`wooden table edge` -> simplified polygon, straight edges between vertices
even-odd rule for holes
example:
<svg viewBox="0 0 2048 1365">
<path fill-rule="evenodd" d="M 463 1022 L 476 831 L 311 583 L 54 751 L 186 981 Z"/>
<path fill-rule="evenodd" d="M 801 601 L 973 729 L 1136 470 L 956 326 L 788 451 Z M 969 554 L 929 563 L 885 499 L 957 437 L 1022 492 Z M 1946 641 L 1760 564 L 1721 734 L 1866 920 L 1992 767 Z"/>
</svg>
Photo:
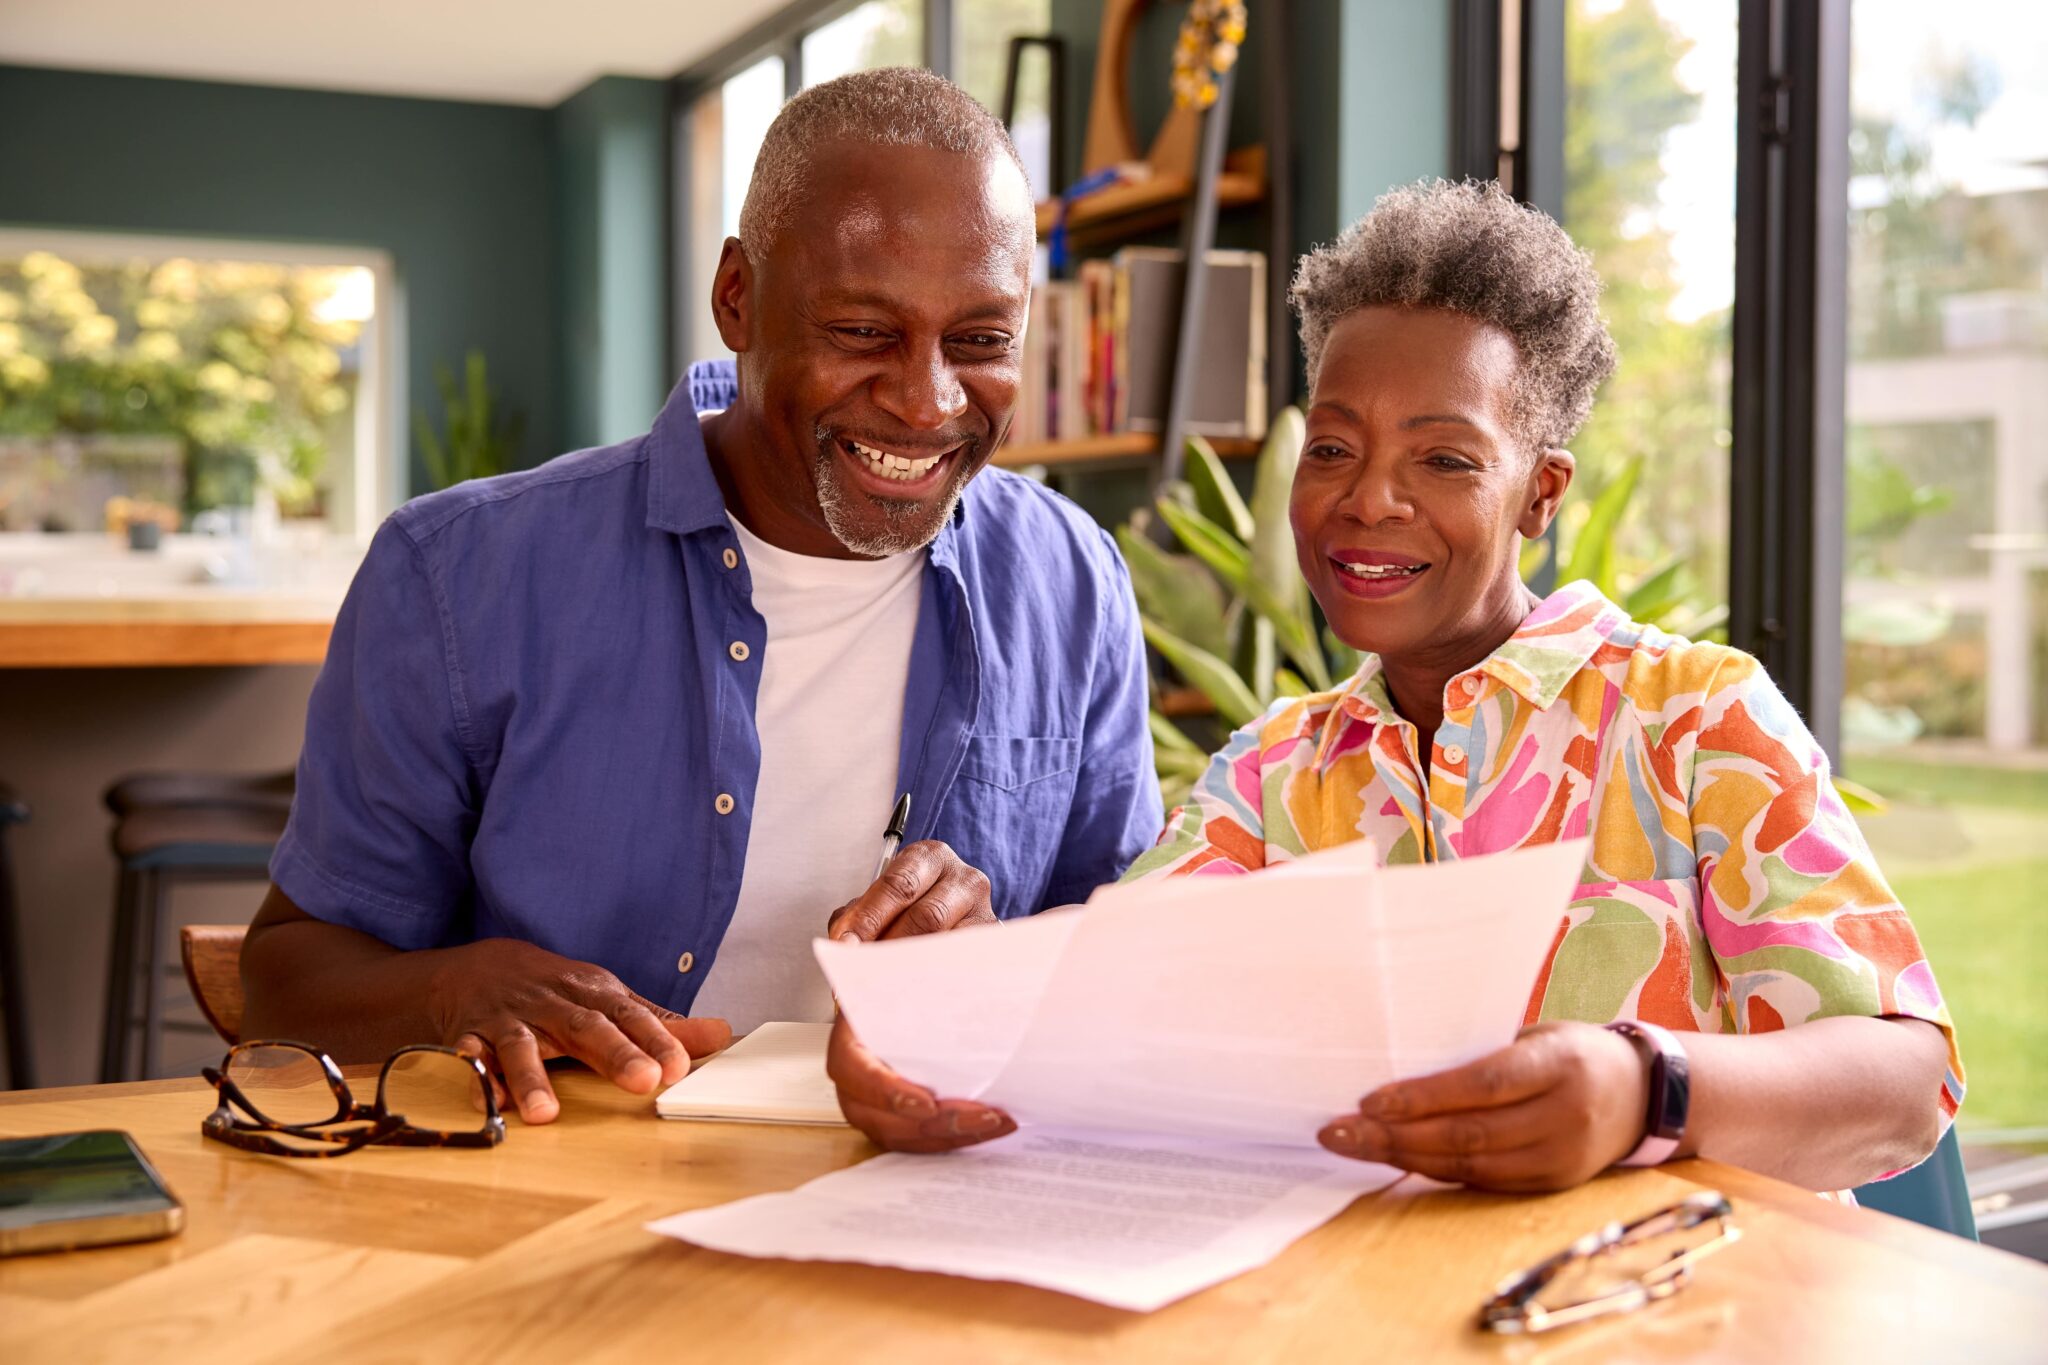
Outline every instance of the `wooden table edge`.
<svg viewBox="0 0 2048 1365">
<path fill-rule="evenodd" d="M 0 620 L 0 668 L 64 668 L 238 666 L 282 664 L 319 664 L 324 660 L 332 625 L 329 621 L 128 621 L 28 622 Z"/>
</svg>

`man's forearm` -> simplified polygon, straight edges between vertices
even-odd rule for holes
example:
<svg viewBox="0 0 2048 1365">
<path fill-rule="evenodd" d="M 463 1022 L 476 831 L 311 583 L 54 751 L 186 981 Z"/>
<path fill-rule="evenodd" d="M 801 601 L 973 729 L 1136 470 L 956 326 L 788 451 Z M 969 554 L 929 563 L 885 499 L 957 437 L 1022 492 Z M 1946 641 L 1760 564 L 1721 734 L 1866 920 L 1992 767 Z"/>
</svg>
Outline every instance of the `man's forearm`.
<svg viewBox="0 0 2048 1365">
<path fill-rule="evenodd" d="M 245 940 L 240 969 L 246 996 L 242 1035 L 245 1039 L 287 1039 L 316 1044 L 340 1062 L 379 1062 L 398 1048 L 413 1043 L 444 1042 L 429 1009 L 429 982 L 449 950 L 401 951 L 369 935 L 307 916 L 274 888 Z"/>
<path fill-rule="evenodd" d="M 1946 1045 L 1939 1028 L 1920 1020 L 1835 1016 L 1760 1035 L 1684 1034 L 1692 1075 L 1691 1114 L 1680 1153 L 1720 1160 L 1815 1189 L 1848 1188 L 1918 1161 L 1930 1151 L 1939 1134 L 1938 1096 L 1946 1065 Z"/>
</svg>

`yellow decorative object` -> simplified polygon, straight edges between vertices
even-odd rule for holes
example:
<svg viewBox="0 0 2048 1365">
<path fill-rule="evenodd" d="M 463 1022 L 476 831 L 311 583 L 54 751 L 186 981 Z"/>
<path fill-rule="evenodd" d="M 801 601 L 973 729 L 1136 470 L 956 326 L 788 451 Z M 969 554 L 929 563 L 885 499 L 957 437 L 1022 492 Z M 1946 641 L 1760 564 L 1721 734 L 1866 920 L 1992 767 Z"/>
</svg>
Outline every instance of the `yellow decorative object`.
<svg viewBox="0 0 2048 1365">
<path fill-rule="evenodd" d="M 1207 109 L 1214 104 L 1220 92 L 1216 77 L 1235 66 L 1247 28 L 1247 14 L 1244 0 L 1194 0 L 1176 38 L 1172 86 L 1177 107 Z"/>
</svg>

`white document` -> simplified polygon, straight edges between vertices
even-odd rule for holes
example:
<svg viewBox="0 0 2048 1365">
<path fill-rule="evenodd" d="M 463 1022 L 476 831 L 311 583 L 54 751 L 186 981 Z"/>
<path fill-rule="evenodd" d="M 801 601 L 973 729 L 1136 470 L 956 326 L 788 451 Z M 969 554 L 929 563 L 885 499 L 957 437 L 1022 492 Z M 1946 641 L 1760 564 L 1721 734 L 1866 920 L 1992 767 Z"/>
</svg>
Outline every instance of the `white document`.
<svg viewBox="0 0 2048 1365">
<path fill-rule="evenodd" d="M 831 1024 L 778 1022 L 764 1024 L 720 1054 L 694 1066 L 690 1073 L 659 1096 L 655 1105 L 662 1118 L 814 1124 L 845 1124 L 834 1089 L 824 1069 Z"/>
<path fill-rule="evenodd" d="M 1396 1172 L 1330 1156 L 1315 1144 L 1316 1131 L 1384 1083 L 1468 1062 L 1513 1040 L 1542 964 L 1578 883 L 1587 845 L 1580 841 L 1467 860 L 1380 870 L 1359 844 L 1255 874 L 1146 881 L 1100 890 L 1084 911 L 907 940 L 813 946 L 851 1025 L 878 1057 L 947 1098 L 975 1098 L 1008 1111 L 1021 1125 L 1012 1138 L 938 1158 L 888 1155 L 797 1189 L 663 1220 L 654 1230 L 741 1254 L 853 1260 L 1033 1283 L 1128 1307 L 1153 1307 L 1260 1264 Z M 1181 1195 L 1160 1200 L 1159 1171 L 1174 1170 Z"/>
<path fill-rule="evenodd" d="M 812 1181 L 792 1193 L 759 1196 L 650 1223 L 648 1229 L 720 1251 L 759 1257 L 850 1261 L 1028 1284 L 1144 1312 L 1263 1265 L 1360 1195 L 1394 1183 L 1400 1171 L 1336 1157 L 1318 1148 L 1290 1148 L 1025 1128 L 1006 1138 L 939 1157 L 888 1154 Z"/>
</svg>

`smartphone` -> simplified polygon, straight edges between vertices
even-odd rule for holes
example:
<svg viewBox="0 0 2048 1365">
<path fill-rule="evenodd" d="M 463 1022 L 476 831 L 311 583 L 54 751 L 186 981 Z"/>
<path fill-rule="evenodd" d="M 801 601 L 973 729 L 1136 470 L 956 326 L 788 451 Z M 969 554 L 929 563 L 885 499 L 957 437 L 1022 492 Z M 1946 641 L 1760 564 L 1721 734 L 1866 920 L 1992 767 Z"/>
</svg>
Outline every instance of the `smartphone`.
<svg viewBox="0 0 2048 1365">
<path fill-rule="evenodd" d="M 0 1256 L 166 1238 L 182 1230 L 185 1210 L 127 1132 L 102 1130 L 37 1137 L 0 1139 Z"/>
</svg>

